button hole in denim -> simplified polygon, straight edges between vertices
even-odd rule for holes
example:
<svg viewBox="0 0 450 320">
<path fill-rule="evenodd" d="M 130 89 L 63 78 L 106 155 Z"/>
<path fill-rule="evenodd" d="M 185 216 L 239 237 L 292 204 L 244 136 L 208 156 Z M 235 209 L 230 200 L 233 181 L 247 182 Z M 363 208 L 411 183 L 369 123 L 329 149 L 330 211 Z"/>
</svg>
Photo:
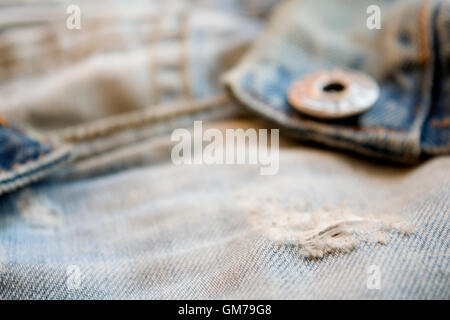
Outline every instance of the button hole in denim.
<svg viewBox="0 0 450 320">
<path fill-rule="evenodd" d="M 344 91 L 346 87 L 345 85 L 339 82 L 335 81 L 328 84 L 323 87 L 323 91 L 327 92 L 328 93 L 336 93 Z"/>
</svg>

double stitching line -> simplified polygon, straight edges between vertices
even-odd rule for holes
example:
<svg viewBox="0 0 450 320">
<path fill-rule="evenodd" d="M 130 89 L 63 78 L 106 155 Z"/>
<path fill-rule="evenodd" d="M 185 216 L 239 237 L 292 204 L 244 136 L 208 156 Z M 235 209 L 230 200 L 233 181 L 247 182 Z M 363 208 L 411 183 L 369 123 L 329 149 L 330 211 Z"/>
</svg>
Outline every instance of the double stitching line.
<svg viewBox="0 0 450 320">
<path fill-rule="evenodd" d="M 70 142 L 77 142 L 102 136 L 121 130 L 135 128 L 147 124 L 166 120 L 178 116 L 221 106 L 229 100 L 226 95 L 221 94 L 214 97 L 197 101 L 185 102 L 180 102 L 169 105 L 165 104 L 154 108 L 148 108 L 134 112 L 130 112 L 124 115 L 113 116 L 80 126 L 64 129 L 55 133 L 57 137 Z"/>
<path fill-rule="evenodd" d="M 187 11 L 182 11 L 176 15 L 177 28 L 174 39 L 178 42 L 179 54 L 179 60 L 176 65 L 181 81 L 181 98 L 189 100 L 192 98 L 192 90 L 190 82 L 189 65 L 189 43 L 188 39 L 189 31 L 189 16 Z M 163 29 L 162 22 L 162 17 L 166 15 L 164 10 L 163 13 L 155 20 L 153 25 L 154 31 L 151 41 L 149 50 L 150 60 L 150 89 L 154 103 L 158 104 L 162 102 L 163 89 L 158 80 L 158 75 L 164 67 L 168 66 L 159 60 L 157 54 L 158 46 L 162 41 L 170 38 L 170 33 L 166 33 Z"/>
</svg>

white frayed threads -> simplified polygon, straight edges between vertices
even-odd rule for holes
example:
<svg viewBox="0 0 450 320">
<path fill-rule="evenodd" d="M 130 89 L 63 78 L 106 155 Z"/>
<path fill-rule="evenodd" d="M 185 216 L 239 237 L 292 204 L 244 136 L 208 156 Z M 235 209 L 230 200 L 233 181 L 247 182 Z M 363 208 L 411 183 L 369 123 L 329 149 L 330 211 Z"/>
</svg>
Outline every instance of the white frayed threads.
<svg viewBox="0 0 450 320">
<path fill-rule="evenodd" d="M 300 204 L 294 205 L 282 206 L 277 199 L 266 200 L 260 200 L 241 198 L 240 202 L 244 207 L 252 224 L 262 229 L 267 238 L 282 246 L 296 246 L 299 250 L 300 254 L 309 259 L 316 259 L 321 258 L 328 254 L 346 253 L 356 248 L 362 242 L 385 244 L 389 241 L 393 231 L 406 235 L 412 233 L 412 226 L 397 216 L 381 214 L 375 215 L 371 214 L 357 215 L 350 208 L 338 208 L 326 210 L 310 211 L 305 211 Z"/>
</svg>

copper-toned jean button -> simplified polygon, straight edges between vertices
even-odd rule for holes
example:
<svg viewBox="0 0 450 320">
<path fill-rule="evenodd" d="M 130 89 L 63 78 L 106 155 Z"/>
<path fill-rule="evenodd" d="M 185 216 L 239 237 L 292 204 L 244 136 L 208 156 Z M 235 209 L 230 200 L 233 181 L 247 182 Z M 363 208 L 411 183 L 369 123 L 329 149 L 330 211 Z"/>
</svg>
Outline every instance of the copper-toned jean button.
<svg viewBox="0 0 450 320">
<path fill-rule="evenodd" d="M 308 115 L 320 118 L 334 119 L 352 116 L 363 112 L 370 108 L 376 101 L 379 95 L 379 89 L 377 83 L 369 76 L 360 72 L 347 70 L 331 70 L 327 71 L 322 71 L 307 75 L 294 83 L 290 88 L 288 92 L 288 99 L 290 104 L 299 111 Z"/>
</svg>

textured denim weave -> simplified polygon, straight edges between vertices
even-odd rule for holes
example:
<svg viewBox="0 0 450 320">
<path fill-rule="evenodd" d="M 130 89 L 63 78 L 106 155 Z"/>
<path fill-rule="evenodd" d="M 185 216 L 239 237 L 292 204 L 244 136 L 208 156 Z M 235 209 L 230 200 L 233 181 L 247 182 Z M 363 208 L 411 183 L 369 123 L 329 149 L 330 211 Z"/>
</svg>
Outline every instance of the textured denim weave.
<svg viewBox="0 0 450 320">
<path fill-rule="evenodd" d="M 147 11 L 132 10 L 123 15 L 120 7 L 111 9 L 122 23 L 113 33 L 115 38 L 133 41 L 111 43 L 91 30 L 109 29 L 111 20 L 103 21 L 96 10 L 85 10 L 86 16 L 92 16 L 94 28 L 85 25 L 87 33 L 69 34 L 86 46 L 75 46 L 79 51 L 64 50 L 64 41 L 47 41 L 67 35 L 52 34 L 56 27 L 47 21 L 42 29 L 26 28 L 0 34 L 1 45 L 15 47 L 24 46 L 38 57 L 20 60 L 1 75 L 0 96 L 5 100 L 0 112 L 49 137 L 70 145 L 73 160 L 39 183 L 0 196 L 0 299 L 114 299 L 297 298 L 414 299 L 448 299 L 450 295 L 449 268 L 450 156 L 442 155 L 415 166 L 401 167 L 377 164 L 343 154 L 299 145 L 282 138 L 280 145 L 280 170 L 276 176 L 261 176 L 255 166 L 173 166 L 170 157 L 172 144 L 167 136 L 173 128 L 190 126 L 195 119 L 212 120 L 208 125 L 224 130 L 230 128 L 264 128 L 268 125 L 251 116 L 239 121 L 224 121 L 225 117 L 236 115 L 236 105 L 223 96 L 219 84 L 221 73 L 239 60 L 242 49 L 261 27 L 260 14 L 270 7 L 269 1 L 255 14 L 247 10 L 261 1 L 199 1 L 194 5 L 189 4 L 187 14 L 196 16 L 197 25 L 189 25 L 187 34 L 163 34 L 156 44 L 166 57 L 176 56 L 156 67 L 158 77 L 153 78 L 155 68 L 147 54 L 153 46 L 152 29 L 135 21 L 136 16 Z M 384 94 L 395 97 L 393 106 L 378 105 L 387 113 L 383 115 L 374 109 L 357 121 L 382 126 L 380 136 L 361 133 L 350 124 L 318 123 L 311 120 L 310 135 L 324 138 L 322 129 L 332 131 L 327 137 L 338 147 L 338 135 L 353 148 L 371 149 L 370 155 L 416 160 L 422 153 L 445 153 L 448 80 L 445 74 L 428 73 L 439 80 L 439 89 L 414 90 L 424 71 L 415 60 L 402 78 L 413 87 L 399 87 L 399 83 L 380 81 Z M 321 34 L 333 31 L 319 28 L 296 7 L 307 5 L 310 13 L 320 14 L 320 1 L 289 1 L 281 3 L 272 21 L 280 14 L 287 32 L 294 36 L 303 35 L 302 46 L 288 40 L 269 25 L 263 31 L 263 39 L 272 33 L 277 42 L 253 50 L 227 81 L 228 86 L 254 92 L 258 101 L 264 101 L 266 92 L 275 94 L 267 99 L 276 104 L 283 100 L 288 80 L 304 71 L 328 65 L 362 67 L 365 61 L 353 64 L 339 59 L 353 59 L 357 48 L 342 47 L 335 58 L 319 56 L 317 60 L 297 49 L 322 43 Z M 390 230 L 386 235 L 388 241 L 382 245 L 368 239 L 346 254 L 325 255 L 321 260 L 306 259 L 295 245 L 278 245 L 266 237 L 260 221 L 276 218 L 279 211 L 301 215 L 338 214 L 343 209 L 358 217 L 397 215 L 415 227 L 409 237 Z M 354 17 L 349 8 L 359 8 L 364 14 L 366 2 L 356 1 L 327 1 L 332 11 Z M 436 107 L 424 102 L 423 118 L 411 115 L 412 92 L 431 95 Z M 160 76 L 172 71 L 178 76 L 186 75 L 180 52 L 188 53 L 190 91 L 171 77 Z M 425 120 L 436 124 L 418 145 L 412 130 L 412 123 Z M 444 3 L 434 7 L 430 25 L 445 26 L 447 17 Z M 58 63 L 41 65 L 36 61 L 60 43 Z M 441 26 L 435 37 L 440 39 L 438 49 L 432 51 L 446 57 L 448 30 Z M 378 290 L 368 286 L 370 265 L 380 268 L 381 286 Z M 20 37 L 11 37 L 15 32 L 34 36 L 38 50 Z M 288 128 L 271 106 L 266 116 Z M 185 23 L 184 13 L 168 11 L 175 23 Z M 400 54 L 400 59 L 380 69 L 390 72 L 405 57 Z M 246 105 L 261 112 L 260 105 L 236 96 Z M 290 7 L 302 28 L 291 25 Z M 401 2 L 414 13 L 419 7 L 408 1 Z M 156 1 L 151 3 L 149 12 L 162 12 Z M 267 54 L 271 59 L 261 63 L 254 55 Z M 56 2 L 46 2 L 56 13 L 62 7 Z M 399 9 L 399 16 L 411 21 L 405 9 Z M 291 128 L 305 138 L 304 128 Z M 386 75 L 369 71 L 379 80 Z M 185 52 L 182 45 L 187 38 L 190 45 Z M 267 90 L 253 91 L 257 83 Z M 346 35 L 338 38 L 347 44 Z M 280 59 L 288 65 L 279 67 Z M 363 60 L 373 56 L 361 54 Z"/>
<path fill-rule="evenodd" d="M 11 125 L 4 119 L 0 125 L 0 195 L 3 193 L 29 183 L 40 178 L 68 158 L 68 151 L 63 148 L 53 149 L 51 145 L 41 142 L 30 137 Z"/>
<path fill-rule="evenodd" d="M 448 66 L 449 1 L 319 1 L 286 1 L 272 17 L 268 29 L 236 69 L 226 76 L 226 81 L 231 93 L 242 103 L 279 125 L 297 138 L 316 141 L 327 145 L 357 152 L 368 156 L 381 157 L 403 162 L 414 162 L 424 155 L 447 154 L 450 150 Z M 334 68 L 345 68 L 361 70 L 375 77 L 380 84 L 380 97 L 373 108 L 362 115 L 350 119 L 323 122 L 300 115 L 287 101 L 287 90 L 294 80 L 304 75 L 315 71 Z M 382 30 L 369 30 L 366 26 L 367 15 L 361 14 L 371 5 L 379 5 L 382 13 Z"/>
</svg>

